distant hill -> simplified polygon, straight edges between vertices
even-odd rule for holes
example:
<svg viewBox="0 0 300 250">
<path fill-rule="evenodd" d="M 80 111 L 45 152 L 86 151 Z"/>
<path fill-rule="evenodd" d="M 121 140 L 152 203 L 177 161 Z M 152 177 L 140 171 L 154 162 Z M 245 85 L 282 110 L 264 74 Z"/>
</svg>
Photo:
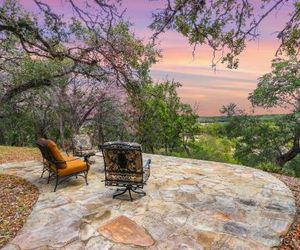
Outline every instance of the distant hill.
<svg viewBox="0 0 300 250">
<path fill-rule="evenodd" d="M 219 116 L 203 117 L 199 116 L 198 121 L 200 123 L 221 123 L 228 122 L 229 118 L 226 116 Z M 282 117 L 286 115 L 287 114 L 272 114 L 270 115 L 255 115 L 256 118 L 257 116 L 260 120 L 264 121 L 268 121 L 281 118 Z"/>
</svg>

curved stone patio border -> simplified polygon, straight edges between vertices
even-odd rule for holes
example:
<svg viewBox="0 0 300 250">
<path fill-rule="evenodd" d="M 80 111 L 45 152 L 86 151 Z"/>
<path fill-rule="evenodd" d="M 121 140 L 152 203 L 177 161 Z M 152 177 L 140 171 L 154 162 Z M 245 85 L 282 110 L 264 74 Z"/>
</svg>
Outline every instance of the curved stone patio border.
<svg viewBox="0 0 300 250">
<path fill-rule="evenodd" d="M 235 165 L 155 155 L 144 155 L 152 159 L 151 175 L 147 186 L 143 189 L 148 193 L 145 197 L 137 199 L 134 202 L 112 199 L 113 189 L 105 188 L 102 181 L 104 177 L 102 158 L 96 156 L 89 175 L 89 186 L 85 186 L 83 179 L 72 179 L 69 183 L 59 186 L 57 193 L 52 192 L 53 183 L 46 185 L 46 179 L 40 179 L 41 169 L 41 164 L 36 162 L 6 164 L 0 165 L 0 173 L 12 174 L 20 176 L 30 181 L 40 189 L 41 194 L 32 212 L 24 226 L 17 235 L 4 249 L 137 249 L 132 245 L 128 245 L 112 241 L 99 233 L 101 227 L 106 229 L 114 219 L 120 216 L 130 219 L 141 231 L 145 231 L 154 242 L 150 249 L 268 249 L 280 244 L 280 237 L 286 233 L 293 221 L 296 209 L 292 193 L 281 181 L 269 174 L 256 169 Z"/>
</svg>

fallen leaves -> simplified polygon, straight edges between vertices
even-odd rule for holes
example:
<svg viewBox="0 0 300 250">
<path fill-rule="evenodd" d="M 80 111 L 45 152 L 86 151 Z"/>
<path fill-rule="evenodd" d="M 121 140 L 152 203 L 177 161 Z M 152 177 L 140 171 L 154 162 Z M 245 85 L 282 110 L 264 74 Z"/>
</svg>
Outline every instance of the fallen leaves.
<svg viewBox="0 0 300 250">
<path fill-rule="evenodd" d="M 276 174 L 273 175 L 275 176 L 287 185 L 293 193 L 295 200 L 297 208 L 297 212 L 294 224 L 293 225 L 286 236 L 282 239 L 281 245 L 277 248 L 280 250 L 291 250 L 300 249 L 300 213 L 299 215 L 300 207 L 300 179 Z"/>
<path fill-rule="evenodd" d="M 9 240 L 15 236 L 17 232 L 21 229 L 31 211 L 33 206 L 37 200 L 39 193 L 37 187 L 36 187 L 27 181 L 21 178 L 9 175 L 4 175 L 0 174 L 0 248 L 4 246 Z"/>
</svg>

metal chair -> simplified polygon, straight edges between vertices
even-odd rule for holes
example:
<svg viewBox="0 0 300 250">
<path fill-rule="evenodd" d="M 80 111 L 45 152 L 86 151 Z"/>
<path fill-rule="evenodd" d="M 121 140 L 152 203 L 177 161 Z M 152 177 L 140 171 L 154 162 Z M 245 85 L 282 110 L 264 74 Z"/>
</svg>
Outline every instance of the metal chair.
<svg viewBox="0 0 300 250">
<path fill-rule="evenodd" d="M 43 159 L 43 172 L 41 178 L 46 170 L 49 172 L 48 179 L 47 183 L 49 183 L 51 177 L 54 176 L 56 180 L 54 189 L 54 193 L 56 190 L 58 185 L 67 180 L 73 176 L 77 176 L 75 177 L 81 176 L 85 178 L 86 185 L 88 185 L 87 178 L 88 172 L 90 167 L 89 158 L 92 155 L 87 155 L 84 157 L 84 161 L 78 158 L 75 158 L 71 156 L 64 156 L 59 150 L 56 144 L 51 140 L 39 139 L 36 143 L 41 152 Z"/>
<path fill-rule="evenodd" d="M 141 145 L 136 143 L 120 142 L 108 142 L 98 147 L 102 150 L 105 168 L 105 186 L 113 186 L 118 187 L 116 191 L 113 195 L 113 198 L 115 198 L 126 193 L 128 191 L 131 202 L 133 200 L 131 192 L 133 192 L 144 196 L 146 193 L 142 190 L 148 179 L 150 175 L 150 167 L 151 161 L 149 158 L 143 165 L 142 154 L 142 149 Z"/>
</svg>

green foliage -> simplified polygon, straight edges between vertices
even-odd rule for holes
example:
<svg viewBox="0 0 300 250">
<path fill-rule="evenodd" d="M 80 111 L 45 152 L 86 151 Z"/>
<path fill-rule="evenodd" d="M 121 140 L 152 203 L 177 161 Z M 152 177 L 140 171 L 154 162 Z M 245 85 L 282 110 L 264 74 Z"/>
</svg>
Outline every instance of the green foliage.
<svg viewBox="0 0 300 250">
<path fill-rule="evenodd" d="M 279 59 L 274 60 L 272 64 L 272 71 L 266 74 L 259 78 L 258 86 L 249 97 L 249 98 L 253 105 L 267 108 L 280 106 L 283 107 L 292 107 L 295 111 L 299 110 L 300 106 L 300 96 L 299 92 L 300 84 L 300 64 L 297 58 L 291 58 L 287 60 Z"/>
<path fill-rule="evenodd" d="M 300 95 L 299 91 L 300 87 L 300 70 L 298 58 L 294 56 L 286 60 L 280 59 L 273 60 L 272 67 L 272 71 L 260 77 L 257 88 L 250 94 L 249 99 L 254 107 L 258 106 L 263 108 L 280 107 L 288 108 L 293 113 L 286 115 L 281 115 L 266 117 L 260 120 L 258 116 L 250 116 L 243 113 L 243 111 L 237 109 L 236 105 L 223 106 L 222 111 L 228 115 L 227 134 L 230 138 L 236 138 L 236 148 L 234 157 L 244 165 L 253 166 L 269 171 L 285 173 L 298 176 L 299 172 L 297 165 L 300 148 Z"/>
<path fill-rule="evenodd" d="M 234 144 L 235 144 L 233 140 L 231 140 L 224 138 L 219 138 L 215 136 L 208 135 L 206 136 L 201 136 L 194 141 L 195 142 L 190 142 L 188 145 L 190 149 L 191 154 L 191 158 L 206 160 L 221 162 L 232 163 L 238 163 L 238 161 L 234 159 L 233 154 Z"/>
<path fill-rule="evenodd" d="M 140 91 L 131 96 L 129 100 L 136 112 L 133 117 L 132 124 L 135 128 L 138 139 L 144 146 L 148 150 L 152 152 L 156 149 L 163 147 L 166 152 L 173 151 L 176 147 L 182 143 L 183 137 L 187 134 L 192 136 L 197 117 L 193 112 L 190 106 L 185 104 L 181 103 L 176 91 L 176 89 L 180 86 L 178 83 L 167 81 L 168 82 L 157 84 L 146 84 L 140 88 Z"/>
<path fill-rule="evenodd" d="M 189 139 L 187 143 L 188 153 L 183 146 L 176 148 L 174 152 L 169 152 L 168 155 L 180 157 L 199 159 L 206 160 L 222 162 L 231 163 L 238 163 L 238 161 L 234 158 L 235 140 L 224 137 L 223 135 L 225 127 L 223 124 L 217 123 L 212 123 L 214 124 L 200 125 L 196 130 L 194 138 Z M 165 154 L 161 149 L 160 153 Z"/>
<path fill-rule="evenodd" d="M 232 138 L 236 138 L 237 141 L 235 154 L 235 158 L 245 165 L 250 166 L 257 166 L 261 164 L 270 162 L 276 165 L 276 160 L 289 146 L 293 140 L 293 124 L 298 123 L 294 116 L 290 115 L 283 118 L 270 121 L 261 121 L 256 117 L 244 115 L 246 116 L 241 116 L 233 117 L 227 125 L 227 134 Z"/>
<path fill-rule="evenodd" d="M 246 47 L 247 41 L 257 39 L 259 36 L 258 31 L 265 18 L 274 14 L 282 2 L 280 1 L 269 1 L 265 0 L 255 4 L 254 1 L 241 1 L 235 0 L 227 1 L 169 0 L 165 7 L 160 9 L 153 14 L 153 21 L 150 26 L 155 32 L 155 37 L 161 33 L 169 29 L 175 30 L 187 38 L 192 45 L 196 46 L 205 44 L 213 50 L 213 66 L 219 62 L 226 63 L 228 68 L 237 68 L 239 65 L 239 56 Z M 277 38 L 279 39 L 280 45 L 276 53 L 291 56 L 299 55 L 300 35 L 299 21 L 300 17 L 299 4 L 296 0 L 294 4 L 294 8 L 290 8 L 289 13 L 290 18 L 284 25 L 282 30 L 278 32 Z"/>
<path fill-rule="evenodd" d="M 263 162 L 265 163 L 261 163 L 256 166 L 257 168 L 262 170 L 265 171 L 273 173 L 283 174 L 283 169 L 277 165 L 273 164 L 270 162 Z M 289 175 L 291 175 L 290 173 Z"/>
<path fill-rule="evenodd" d="M 0 47 L 0 74 L 5 76 L 9 79 L 0 93 L 0 104 L 5 104 L 15 97 L 18 98 L 29 90 L 45 86 L 55 86 L 57 82 L 74 77 L 88 81 L 92 79 L 99 87 L 105 84 L 113 84 L 124 87 L 128 91 L 141 84 L 147 75 L 150 67 L 156 60 L 158 53 L 153 43 L 145 43 L 136 37 L 131 30 L 131 24 L 123 19 L 113 2 L 97 1 L 90 5 L 81 6 L 73 1 L 66 2 L 69 8 L 73 10 L 73 16 L 68 20 L 51 9 L 51 3 L 36 1 L 32 2 L 39 11 L 39 16 L 33 11 L 26 11 L 18 1 L 7 0 L 0 4 L 0 36 L 1 40 Z"/>
<path fill-rule="evenodd" d="M 287 163 L 284 170 L 285 170 L 287 175 L 296 176 L 296 177 L 300 177 L 300 155 L 297 155 L 295 158 L 288 162 Z"/>
</svg>

